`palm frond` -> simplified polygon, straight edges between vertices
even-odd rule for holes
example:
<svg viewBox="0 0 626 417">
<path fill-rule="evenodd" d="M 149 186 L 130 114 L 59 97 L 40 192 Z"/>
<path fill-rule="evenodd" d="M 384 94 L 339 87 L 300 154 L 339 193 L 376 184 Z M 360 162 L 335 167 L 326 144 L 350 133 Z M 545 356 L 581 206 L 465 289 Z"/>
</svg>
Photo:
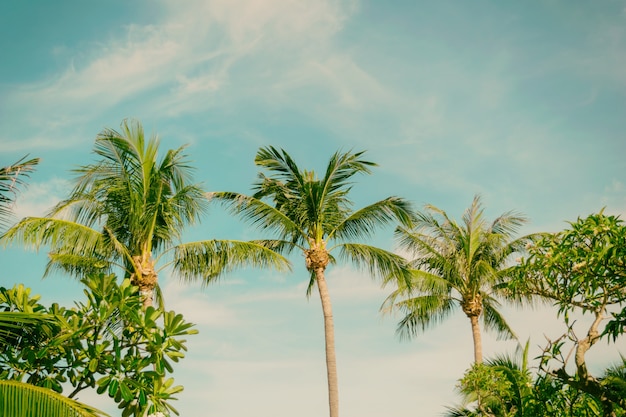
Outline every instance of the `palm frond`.
<svg viewBox="0 0 626 417">
<path fill-rule="evenodd" d="M 329 237 L 334 237 L 338 239 L 357 239 L 371 236 L 376 229 L 388 224 L 393 221 L 397 221 L 404 225 L 411 226 L 412 210 L 412 206 L 410 202 L 398 197 L 389 197 L 354 212 L 347 217 L 332 231 L 328 233 Z"/>
<path fill-rule="evenodd" d="M 614 364 L 605 369 L 601 378 L 601 384 L 608 389 L 618 397 L 626 398 L 626 357 L 621 355 L 621 361 Z"/>
<path fill-rule="evenodd" d="M 0 228 L 4 228 L 8 224 L 13 213 L 12 209 L 15 199 L 20 187 L 25 185 L 24 179 L 28 178 L 30 173 L 34 171 L 35 166 L 40 162 L 39 158 L 27 159 L 27 155 L 10 166 L 0 167 Z"/>
<path fill-rule="evenodd" d="M 442 416 L 447 417 L 479 417 L 483 415 L 479 413 L 471 410 L 470 409 L 460 406 L 458 407 L 446 407 L 446 413 Z"/>
<path fill-rule="evenodd" d="M 107 257 L 99 256 L 95 254 L 86 254 L 86 255 L 51 252 L 48 255 L 49 260 L 46 266 L 43 276 L 46 277 L 57 271 L 64 272 L 74 277 L 79 278 L 85 275 L 103 273 L 111 273 L 114 267 L 119 265 L 111 263 Z"/>
<path fill-rule="evenodd" d="M 109 416 L 108 414 L 85 404 L 80 403 L 55 392 L 49 389 L 21 382 L 4 380 L 6 381 L 0 381 L 0 415 L 15 417 L 47 416 L 64 417 L 102 417 Z"/>
<path fill-rule="evenodd" d="M 385 314 L 391 314 L 401 302 L 413 298 L 426 295 L 430 295 L 445 298 L 452 297 L 452 288 L 446 280 L 436 275 L 431 274 L 425 271 L 410 269 L 411 281 L 407 283 L 403 281 L 396 281 L 397 287 L 384 301 L 379 310 Z"/>
<path fill-rule="evenodd" d="M 305 181 L 295 162 L 283 149 L 279 150 L 272 146 L 260 148 L 255 157 L 254 163 L 258 166 L 263 167 L 274 173 L 278 179 L 282 179 L 285 182 L 295 181 L 301 189 Z M 264 195 L 268 194 L 262 193 Z"/>
<path fill-rule="evenodd" d="M 374 167 L 378 165 L 360 158 L 366 153 L 363 151 L 353 153 L 351 152 L 345 152 L 343 153 L 338 151 L 333 154 L 330 159 L 322 182 L 324 190 L 323 196 L 345 187 L 351 177 L 359 173 L 371 174 L 370 167 Z"/>
<path fill-rule="evenodd" d="M 397 325 L 396 332 L 401 340 L 409 339 L 426 330 L 437 325 L 450 316 L 457 306 L 456 300 L 450 297 L 445 298 L 440 296 L 426 295 L 422 295 L 409 298 L 396 303 L 395 308 L 404 316 Z"/>
<path fill-rule="evenodd" d="M 232 213 L 241 215 L 247 221 L 253 225 L 263 230 L 273 230 L 281 238 L 292 236 L 299 237 L 298 241 L 306 241 L 306 234 L 294 221 L 283 213 L 272 206 L 259 199 L 241 194 L 232 192 L 212 192 L 207 194 L 207 197 L 210 201 L 217 200 L 229 209 Z"/>
<path fill-rule="evenodd" d="M 67 253 L 71 253 L 79 255 L 83 253 L 94 252 L 98 253 L 103 251 L 102 244 L 103 234 L 86 226 L 73 222 L 59 219 L 47 218 L 27 217 L 7 231 L 2 238 L 2 242 L 6 246 L 13 243 L 18 243 L 37 250 L 43 245 L 49 245 L 53 251 L 62 250 Z"/>
<path fill-rule="evenodd" d="M 406 260 L 401 256 L 377 247 L 363 244 L 351 243 L 344 243 L 339 245 L 340 253 L 340 257 L 353 263 L 358 267 L 367 270 L 371 276 L 383 278 L 383 284 L 393 281 L 400 282 L 410 286 L 411 281 L 411 273 L 408 267 Z"/>
<path fill-rule="evenodd" d="M 370 167 L 377 166 L 375 163 L 361 159 L 364 151 L 354 153 L 337 151 L 331 157 L 327 166 L 323 180 L 314 183 L 319 186 L 318 191 L 311 199 L 308 205 L 314 207 L 316 204 L 318 213 L 326 212 L 328 208 L 341 212 L 343 208 L 349 205 L 346 197 L 350 189 L 350 178 L 359 173 L 371 173 Z M 332 225 L 338 222 L 331 222 Z"/>
<path fill-rule="evenodd" d="M 32 326 L 36 324 L 48 325 L 54 322 L 54 317 L 46 314 L 32 312 L 14 311 L 0 311 L 0 345 L 6 343 L 7 339 L 19 336 L 23 336 L 24 326 Z"/>
<path fill-rule="evenodd" d="M 495 332 L 498 340 L 518 339 L 516 335 L 504 318 L 496 308 L 499 304 L 496 300 L 487 296 L 483 300 L 483 314 L 482 314 L 485 330 Z"/>
<path fill-rule="evenodd" d="M 307 300 L 311 296 L 316 280 L 316 274 L 314 270 L 310 270 L 312 271 L 309 271 L 309 281 L 307 287 L 306 294 Z"/>
<path fill-rule="evenodd" d="M 265 268 L 270 267 L 282 272 L 291 270 L 291 266 L 288 260 L 267 246 L 267 241 L 251 241 L 247 242 L 230 240 L 209 240 L 182 244 L 175 247 L 173 265 L 177 274 L 185 281 L 194 281 L 200 279 L 205 284 L 212 282 L 226 273 L 238 268 L 249 267 L 260 267 Z"/>
</svg>

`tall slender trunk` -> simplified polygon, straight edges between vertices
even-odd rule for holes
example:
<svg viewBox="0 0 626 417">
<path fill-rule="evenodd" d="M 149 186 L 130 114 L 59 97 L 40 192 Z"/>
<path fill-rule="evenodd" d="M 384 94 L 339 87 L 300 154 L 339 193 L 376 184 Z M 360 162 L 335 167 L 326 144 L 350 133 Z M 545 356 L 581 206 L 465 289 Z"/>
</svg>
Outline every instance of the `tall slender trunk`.
<svg viewBox="0 0 626 417">
<path fill-rule="evenodd" d="M 479 316 L 474 315 L 469 316 L 471 322 L 472 332 L 474 347 L 474 361 L 477 365 L 482 363 L 482 343 L 480 330 L 479 319 L 478 321 Z"/>
<path fill-rule="evenodd" d="M 315 269 L 316 279 L 321 301 L 324 318 L 325 342 L 326 361 L 328 386 L 328 394 L 330 413 L 330 417 L 339 417 L 339 405 L 338 384 L 336 358 L 334 336 L 334 326 L 331 302 L 324 275 L 324 268 L 319 267 Z"/>
</svg>

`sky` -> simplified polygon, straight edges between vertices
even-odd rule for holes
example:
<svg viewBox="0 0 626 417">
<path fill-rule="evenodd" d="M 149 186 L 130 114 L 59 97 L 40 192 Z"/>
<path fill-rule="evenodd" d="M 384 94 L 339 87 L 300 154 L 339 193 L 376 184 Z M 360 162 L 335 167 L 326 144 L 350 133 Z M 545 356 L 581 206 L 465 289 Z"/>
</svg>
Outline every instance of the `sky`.
<svg viewBox="0 0 626 417">
<path fill-rule="evenodd" d="M 102 2 L 29 0 L 22 2 L 0 2 L 0 167 L 28 155 L 42 160 L 15 206 L 16 217 L 42 215 L 71 190 L 72 168 L 95 161 L 92 151 L 95 136 L 105 128 L 118 128 L 124 118 L 138 119 L 146 131 L 160 136 L 162 151 L 185 145 L 196 169 L 194 178 L 209 191 L 249 192 L 258 172 L 253 161 L 258 148 L 270 145 L 285 149 L 301 167 L 322 172 L 334 151 L 362 151 L 378 165 L 371 175 L 358 177 L 351 192 L 357 208 L 394 194 L 409 199 L 419 208 L 432 203 L 458 219 L 478 193 L 490 218 L 513 209 L 530 218 L 522 233 L 563 230 L 569 221 L 602 210 L 624 216 L 626 209 L 626 0 L 437 1 L 305 0 L 113 0 Z M 166 272 L 159 277 L 168 308 L 183 314 L 201 333 L 188 339 L 188 356 L 176 366 L 175 381 L 186 388 L 175 405 L 183 417 L 222 416 L 312 417 L 327 414 L 322 313 L 318 298 L 306 299 L 307 274 L 301 257 L 294 256 L 292 274 L 255 270 L 236 271 L 211 286 L 180 283 Z M 381 315 L 378 309 L 391 290 L 346 264 L 330 267 L 327 274 L 335 318 L 341 413 L 346 416 L 437 416 L 459 400 L 454 386 L 473 359 L 469 321 L 460 313 L 411 341 L 400 341 L 394 333 L 398 317 Z M 47 255 L 13 247 L 0 250 L 0 286 L 24 283 L 46 303 L 83 301 L 81 285 L 65 276 L 42 277 Z M 515 331 L 535 349 L 564 330 L 550 309 L 520 311 L 510 308 L 504 313 Z M 182 240 L 258 238 L 260 234 L 214 206 L 202 222 L 186 231 Z M 618 356 L 620 346 L 598 346 L 591 359 L 597 370 Z M 515 344 L 485 336 L 485 356 L 513 351 Z M 392 228 L 380 230 L 373 243 L 395 251 Z M 80 398 L 117 416 L 108 399 L 89 394 Z"/>
</svg>

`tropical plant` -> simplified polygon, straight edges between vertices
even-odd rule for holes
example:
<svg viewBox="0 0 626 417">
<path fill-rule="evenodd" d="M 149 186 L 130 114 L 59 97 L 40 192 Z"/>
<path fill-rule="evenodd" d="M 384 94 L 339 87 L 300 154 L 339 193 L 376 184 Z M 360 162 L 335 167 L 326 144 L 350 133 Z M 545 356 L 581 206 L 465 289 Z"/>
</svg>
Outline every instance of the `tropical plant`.
<svg viewBox="0 0 626 417">
<path fill-rule="evenodd" d="M 33 171 L 35 166 L 39 163 L 39 158 L 35 158 L 27 160 L 23 157 L 15 163 L 9 166 L 4 167 L 0 167 L 0 232 L 5 228 L 10 221 L 12 214 L 12 207 L 15 201 L 16 194 L 19 190 L 19 187 L 24 185 L 23 179 L 27 177 Z"/>
<path fill-rule="evenodd" d="M 39 296 L 31 296 L 30 289 L 18 285 L 10 289 L 0 288 L 0 309 L 7 311 L 46 315 L 54 318 L 54 322 L 32 326 L 0 349 L 0 379 L 20 381 L 50 389 L 60 393 L 69 388 L 68 398 L 74 399 L 86 389 L 97 389 L 98 393 L 110 396 L 122 411 L 122 416 L 142 416 L 155 412 L 177 413 L 171 402 L 184 387 L 175 385 L 170 375 L 173 371 L 173 364 L 183 358 L 186 350 L 185 337 L 198 332 L 179 315 L 172 311 L 165 312 L 150 306 L 142 311 L 140 296 L 127 279 L 118 285 L 115 276 L 100 274 L 83 278 L 87 302 L 78 302 L 70 309 L 54 304 L 47 308 L 39 302 Z"/>
<path fill-rule="evenodd" d="M 624 310 L 614 315 L 613 320 L 603 328 L 603 324 L 609 316 L 609 309 L 621 308 L 626 301 L 626 262 L 626 227 L 618 216 L 605 215 L 602 211 L 570 223 L 570 228 L 557 233 L 544 235 L 529 247 L 527 257 L 522 259 L 517 269 L 517 279 L 511 283 L 511 287 L 518 292 L 536 295 L 552 301 L 558 306 L 558 313 L 563 319 L 568 331 L 560 337 L 550 341 L 544 350 L 541 366 L 547 373 L 576 389 L 592 396 L 601 403 L 604 415 L 613 416 L 617 409 L 626 409 L 626 401 L 623 392 L 617 393 L 600 378 L 593 376 L 587 367 L 586 354 L 602 337 L 615 340 L 625 332 L 620 322 L 624 316 Z M 575 311 L 590 314 L 593 318 L 584 337 L 578 337 L 575 333 L 569 315 Z M 572 375 L 566 367 L 570 355 L 567 351 L 567 343 L 572 343 L 575 371 Z"/>
<path fill-rule="evenodd" d="M 412 279 L 409 286 L 402 282 L 383 304 L 383 311 L 399 310 L 404 316 L 398 324 L 397 333 L 404 338 L 409 338 L 437 324 L 450 315 L 459 307 L 470 320 L 474 345 L 474 363 L 482 363 L 482 346 L 479 319 L 482 318 L 485 328 L 496 332 L 500 338 L 514 338 L 514 333 L 498 310 L 501 305 L 497 298 L 509 295 L 505 285 L 508 263 L 513 253 L 523 250 L 528 238 L 512 238 L 526 219 L 520 215 L 508 211 L 489 224 L 484 218 L 480 198 L 476 196 L 471 205 L 464 213 L 461 225 L 450 218 L 446 212 L 432 205 L 427 205 L 425 211 L 417 213 L 417 219 L 413 228 L 397 227 L 396 234 L 399 245 L 411 257 Z"/>
<path fill-rule="evenodd" d="M 530 416 L 529 409 L 529 404 L 532 394 L 532 376 L 528 367 L 528 353 L 529 343 L 527 342 L 520 359 L 509 355 L 499 355 L 481 364 L 474 364 L 460 382 L 459 389 L 465 401 L 475 401 L 476 410 L 482 415 L 494 415 L 512 417 L 523 417 Z"/>
<path fill-rule="evenodd" d="M 292 251 L 301 251 L 305 257 L 305 265 L 310 274 L 307 297 L 316 284 L 320 295 L 324 319 L 326 360 L 327 370 L 330 416 L 338 417 L 338 388 L 332 307 L 325 276 L 327 266 L 338 261 L 331 252 L 337 250 L 340 258 L 351 262 L 386 280 L 397 279 L 404 280 L 408 278 L 403 257 L 390 252 L 361 242 L 369 240 L 376 228 L 394 221 L 410 224 L 411 214 L 410 204 L 402 198 L 390 197 L 354 211 L 348 195 L 351 188 L 351 180 L 356 174 L 369 173 L 373 163 L 363 159 L 363 152 L 337 152 L 330 158 L 324 176 L 318 179 L 315 172 L 300 169 L 286 151 L 270 147 L 264 147 L 259 150 L 255 158 L 256 165 L 267 170 L 270 176 L 260 173 L 253 197 L 231 192 L 212 193 L 211 197 L 224 203 L 234 211 L 265 231 L 273 233 L 276 238 L 264 241 L 267 247 L 286 254 Z"/>
<path fill-rule="evenodd" d="M 12 381 L 0 380 L 0 415 L 4 416 L 19 417 L 49 416 L 60 417 L 105 417 L 109 415 L 94 408 L 68 398 L 49 389 L 40 387 L 25 383 L 16 381 Z"/>
<path fill-rule="evenodd" d="M 46 274 L 56 268 L 81 278 L 89 273 L 110 272 L 116 267 L 121 268 L 124 274 L 141 291 L 144 308 L 152 304 L 154 295 L 161 299 L 157 278 L 158 270 L 156 264 L 164 255 L 172 255 L 169 263 L 182 278 L 189 280 L 201 279 L 207 283 L 231 269 L 244 265 L 270 266 L 283 270 L 288 269 L 288 262 L 273 251 L 254 242 L 211 240 L 183 244 L 178 242 L 184 227 L 197 221 L 206 208 L 206 198 L 200 186 L 190 183 L 192 170 L 182 147 L 169 151 L 159 160 L 159 139 L 155 136 L 145 139 L 143 128 L 138 121 L 123 121 L 120 132 L 107 128 L 96 137 L 94 151 L 101 159 L 97 162 L 78 168 L 75 186 L 69 197 L 57 204 L 47 216 L 42 218 L 29 217 L 24 219 L 8 231 L 3 238 L 5 244 L 17 242 L 36 249 L 45 244 L 51 248 Z"/>
<path fill-rule="evenodd" d="M 521 356 L 500 355 L 493 359 L 489 359 L 482 364 L 474 364 L 465 374 L 457 386 L 463 398 L 463 406 L 449 408 L 446 417 L 478 416 L 485 417 L 533 417 L 537 416 L 556 417 L 603 417 L 601 404 L 598 399 L 569 385 L 540 369 L 538 374 L 531 373 L 528 364 L 528 342 Z M 620 384 L 624 385 L 624 366 L 619 364 L 605 371 L 604 383 L 618 389 Z M 614 415 L 623 417 L 623 412 L 618 412 Z"/>
<path fill-rule="evenodd" d="M 104 412 L 70 399 L 48 389 L 21 382 L 0 380 L 0 416 L 27 417 L 44 415 L 48 416 L 69 417 L 95 417 L 108 416 Z M 0 351 L 5 351 L 5 346 L 11 346 L 18 341 L 36 338 L 45 332 L 49 332 L 54 319 L 50 316 L 37 311 L 11 311 L 3 308 L 0 312 Z M 14 201 L 20 187 L 25 185 L 24 178 L 27 178 L 39 162 L 39 158 L 28 159 L 24 157 L 12 165 L 0 168 L 0 232 L 10 222 Z"/>
</svg>

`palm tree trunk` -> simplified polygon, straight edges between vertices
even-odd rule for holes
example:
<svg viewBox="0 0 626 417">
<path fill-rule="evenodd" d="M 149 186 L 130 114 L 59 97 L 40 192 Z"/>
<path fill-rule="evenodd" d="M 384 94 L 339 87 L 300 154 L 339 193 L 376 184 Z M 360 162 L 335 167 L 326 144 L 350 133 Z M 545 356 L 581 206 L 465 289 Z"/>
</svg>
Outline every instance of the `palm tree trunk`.
<svg viewBox="0 0 626 417">
<path fill-rule="evenodd" d="M 324 268 L 316 268 L 315 273 L 321 301 L 324 318 L 325 340 L 325 346 L 328 384 L 328 393 L 330 412 L 330 417 L 339 417 L 339 407 L 338 384 L 335 347 L 334 336 L 334 326 L 331 302 L 324 275 Z"/>
<path fill-rule="evenodd" d="M 150 255 L 143 254 L 142 256 L 133 256 L 134 272 L 131 276 L 131 284 L 138 286 L 142 301 L 143 308 L 144 310 L 153 305 L 154 290 L 157 284 L 157 274 L 154 267 L 154 261 Z"/>
<path fill-rule="evenodd" d="M 474 346 L 474 360 L 475 364 L 482 364 L 482 342 L 481 338 L 480 327 L 478 319 L 478 316 L 474 315 L 469 316 L 471 323 L 472 331 Z"/>
</svg>

